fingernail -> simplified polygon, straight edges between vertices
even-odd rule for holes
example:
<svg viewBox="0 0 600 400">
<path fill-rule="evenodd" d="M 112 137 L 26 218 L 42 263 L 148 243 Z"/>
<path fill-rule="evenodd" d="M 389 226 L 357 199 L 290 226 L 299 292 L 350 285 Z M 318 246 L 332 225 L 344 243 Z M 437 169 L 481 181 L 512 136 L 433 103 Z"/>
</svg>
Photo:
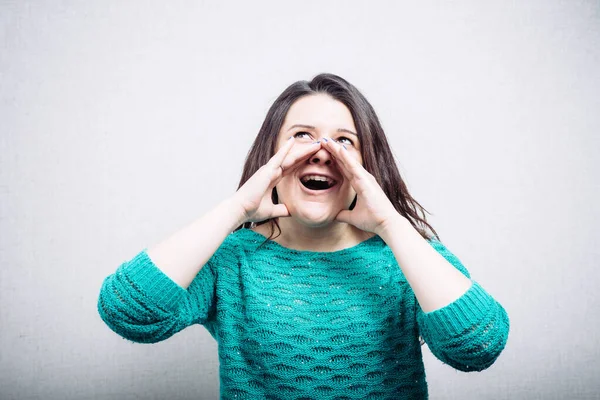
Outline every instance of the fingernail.
<svg viewBox="0 0 600 400">
<path fill-rule="evenodd" d="M 342 144 L 345 150 L 346 149 L 347 151 L 347 147 L 343 144 Z"/>
<path fill-rule="evenodd" d="M 323 138 L 324 143 L 325 142 L 328 142 L 328 139 L 327 138 Z"/>
<path fill-rule="evenodd" d="M 293 136 L 291 136 L 286 140 L 289 140 L 293 138 Z"/>
<path fill-rule="evenodd" d="M 320 141 L 316 141 L 311 144 L 316 144 L 320 143 Z"/>
</svg>

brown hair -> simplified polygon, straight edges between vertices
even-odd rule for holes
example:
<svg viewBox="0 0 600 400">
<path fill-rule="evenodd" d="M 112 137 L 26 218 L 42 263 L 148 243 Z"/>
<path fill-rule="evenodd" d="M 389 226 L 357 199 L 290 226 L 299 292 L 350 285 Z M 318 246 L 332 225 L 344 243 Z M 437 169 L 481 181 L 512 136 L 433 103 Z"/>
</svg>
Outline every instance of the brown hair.
<svg viewBox="0 0 600 400">
<path fill-rule="evenodd" d="M 409 194 L 407 187 L 400 174 L 383 129 L 372 106 L 357 88 L 339 76 L 327 73 L 316 75 L 311 81 L 297 81 L 284 90 L 270 108 L 250 150 L 247 155 L 238 189 L 261 167 L 274 155 L 278 136 L 288 111 L 294 102 L 304 96 L 323 93 L 328 95 L 344 104 L 349 110 L 355 123 L 360 143 L 364 168 L 373 175 L 397 211 L 408 220 L 424 239 L 431 239 L 432 235 L 426 231 L 428 227 L 438 241 L 440 236 L 427 221 L 425 214 L 426 210 Z M 276 219 L 268 219 L 255 224 L 260 225 L 271 221 L 277 226 L 280 235 L 281 231 Z M 272 198 L 274 204 L 278 203 L 277 191 L 273 187 Z M 253 223 L 247 222 L 234 229 L 250 228 Z M 271 223 L 271 233 L 269 239 L 273 239 L 274 227 Z M 353 209 L 357 200 L 356 196 L 349 209 Z"/>
</svg>

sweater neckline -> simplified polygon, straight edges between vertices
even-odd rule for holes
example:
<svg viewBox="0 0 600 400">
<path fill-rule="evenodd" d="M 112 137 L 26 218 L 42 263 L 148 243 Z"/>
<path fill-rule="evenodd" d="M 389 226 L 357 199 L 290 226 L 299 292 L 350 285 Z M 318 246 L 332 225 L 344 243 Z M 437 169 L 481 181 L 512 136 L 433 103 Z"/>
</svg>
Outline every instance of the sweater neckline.
<svg viewBox="0 0 600 400">
<path fill-rule="evenodd" d="M 333 256 L 349 254 L 359 251 L 368 246 L 384 241 L 377 234 L 355 245 L 343 249 L 332 251 L 323 251 L 301 250 L 289 248 L 282 245 L 271 239 L 269 239 L 265 236 L 248 228 L 241 228 L 239 232 L 243 232 L 265 243 L 264 245 L 276 250 L 287 252 L 292 254 L 307 255 L 320 255 Z"/>
</svg>

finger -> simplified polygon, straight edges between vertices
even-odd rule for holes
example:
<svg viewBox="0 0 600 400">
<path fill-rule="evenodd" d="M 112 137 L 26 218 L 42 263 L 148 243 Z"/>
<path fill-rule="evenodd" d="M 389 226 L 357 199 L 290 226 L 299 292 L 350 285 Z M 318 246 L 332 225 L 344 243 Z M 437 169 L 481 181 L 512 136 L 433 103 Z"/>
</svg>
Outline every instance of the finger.
<svg viewBox="0 0 600 400">
<path fill-rule="evenodd" d="M 281 165 L 284 171 L 285 176 L 301 163 L 319 151 L 321 147 L 321 143 L 316 142 L 309 144 L 298 144 L 296 149 L 288 154 L 286 158 Z"/>
<path fill-rule="evenodd" d="M 271 179 L 268 190 L 270 192 L 273 188 L 279 184 L 279 182 L 283 179 L 286 174 L 286 170 L 285 169 L 283 173 L 280 173 L 282 167 L 281 167 L 276 170 L 276 172 L 271 175 Z"/>
<path fill-rule="evenodd" d="M 341 210 L 337 215 L 335 218 L 336 221 L 345 223 L 352 224 L 351 221 L 352 221 L 351 216 L 352 215 L 350 210 Z"/>
<path fill-rule="evenodd" d="M 275 204 L 273 208 L 272 215 L 271 213 L 271 218 L 287 217 L 291 216 L 287 208 L 284 204 Z"/>
<path fill-rule="evenodd" d="M 280 169 L 276 167 L 277 172 L 271 176 L 272 180 L 269 189 L 271 189 L 277 185 L 284 177 L 293 172 L 300 163 L 310 157 L 318 151 L 321 146 L 319 142 L 314 142 L 310 144 L 305 144 L 296 142 L 292 150 L 287 153 L 284 160 L 279 167 Z M 279 169 L 283 171 L 283 173 L 279 173 Z"/>
<path fill-rule="evenodd" d="M 348 167 L 342 158 L 344 154 L 339 152 L 341 147 L 338 143 L 337 147 L 331 145 L 332 140 L 330 139 L 325 141 L 323 147 L 332 155 L 336 162 L 338 167 L 341 171 L 345 178 L 352 181 L 353 176 L 352 172 L 348 168 Z M 346 152 L 347 154 L 347 150 L 343 150 Z M 348 154 L 345 155 L 349 156 Z"/>
<path fill-rule="evenodd" d="M 353 177 L 357 176 L 361 176 L 362 172 L 365 171 L 358 161 L 353 157 L 343 145 L 333 140 L 330 139 L 325 142 L 324 146 L 332 153 L 340 165 L 348 174 L 348 178 L 352 179 Z"/>
<path fill-rule="evenodd" d="M 271 168 L 275 169 L 280 167 L 283 161 L 290 150 L 295 144 L 295 140 L 292 135 L 276 153 L 267 163 Z"/>
</svg>

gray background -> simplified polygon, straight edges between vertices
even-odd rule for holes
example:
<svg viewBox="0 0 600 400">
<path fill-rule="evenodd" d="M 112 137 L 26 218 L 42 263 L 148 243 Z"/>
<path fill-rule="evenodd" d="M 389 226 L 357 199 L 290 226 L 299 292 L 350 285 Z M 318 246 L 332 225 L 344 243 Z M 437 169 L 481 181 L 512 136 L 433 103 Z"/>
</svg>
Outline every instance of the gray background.
<svg viewBox="0 0 600 400">
<path fill-rule="evenodd" d="M 600 390 L 598 284 L 600 105 L 600 7 L 597 1 L 464 2 L 427 4 L 388 2 L 282 2 L 112 1 L 2 1 L 0 8 L 0 190 L 1 201 L 0 238 L 0 399 L 215 399 L 218 395 L 218 362 L 215 343 L 202 326 L 193 326 L 156 345 L 134 344 L 117 336 L 98 318 L 96 302 L 102 280 L 126 260 L 194 220 L 236 190 L 244 159 L 270 104 L 287 85 L 322 72 L 335 72 L 355 84 L 373 104 L 384 126 L 412 195 L 433 215 L 429 219 L 447 245 L 508 312 L 512 323 L 507 347 L 494 365 L 484 372 L 462 373 L 442 364 L 424 349 L 431 399 L 590 399 Z"/>
</svg>

